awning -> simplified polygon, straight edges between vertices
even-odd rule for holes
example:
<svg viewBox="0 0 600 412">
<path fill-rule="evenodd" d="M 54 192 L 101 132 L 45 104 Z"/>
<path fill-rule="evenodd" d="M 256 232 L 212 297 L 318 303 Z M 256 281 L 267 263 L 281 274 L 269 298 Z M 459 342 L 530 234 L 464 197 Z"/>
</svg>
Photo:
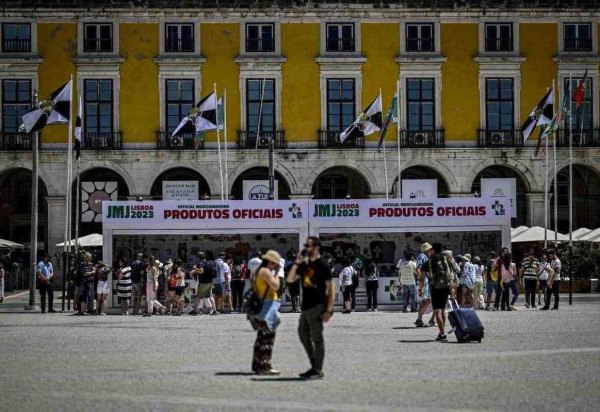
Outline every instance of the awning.
<svg viewBox="0 0 600 412">
<path fill-rule="evenodd" d="M 23 249 L 24 247 L 23 245 L 9 240 L 1 239 L 0 240 L 0 248 L 20 249 Z"/>
<path fill-rule="evenodd" d="M 600 228 L 593 230 L 582 236 L 577 240 L 579 241 L 600 242 Z"/>
<path fill-rule="evenodd" d="M 102 247 L 103 243 L 103 238 L 101 234 L 94 233 L 89 235 L 78 238 L 77 242 L 79 246 L 84 247 Z M 75 238 L 67 243 L 71 246 L 75 246 L 76 241 L 75 242 Z M 56 245 L 58 247 L 64 247 L 64 241 Z"/>
<path fill-rule="evenodd" d="M 575 230 L 571 233 L 573 241 L 580 240 L 580 238 L 586 235 L 592 231 L 592 230 L 585 228 L 580 228 Z"/>
<path fill-rule="evenodd" d="M 534 226 L 523 232 L 517 236 L 512 239 L 512 243 L 533 242 L 543 242 L 545 237 L 545 229 L 538 226 Z M 555 241 L 555 232 L 547 229 L 547 240 L 551 242 Z M 557 241 L 568 241 L 568 236 L 567 236 L 558 232 L 557 237 Z"/>
<path fill-rule="evenodd" d="M 511 239 L 513 239 L 517 236 L 529 229 L 529 227 L 525 226 L 518 226 L 520 227 L 512 228 L 511 231 Z"/>
</svg>

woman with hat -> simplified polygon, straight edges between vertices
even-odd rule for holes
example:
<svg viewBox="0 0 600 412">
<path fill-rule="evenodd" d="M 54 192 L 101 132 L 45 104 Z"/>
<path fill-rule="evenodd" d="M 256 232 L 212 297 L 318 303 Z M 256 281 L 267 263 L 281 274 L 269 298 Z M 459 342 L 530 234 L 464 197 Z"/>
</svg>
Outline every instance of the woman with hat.
<svg viewBox="0 0 600 412">
<path fill-rule="evenodd" d="M 280 322 L 279 309 L 280 305 L 277 292 L 280 286 L 280 282 L 279 277 L 272 274 L 277 272 L 281 257 L 279 253 L 273 250 L 269 250 L 262 257 L 262 263 L 256 273 L 252 287 L 255 294 L 261 301 L 261 309 L 257 316 L 257 336 L 255 344 L 252 365 L 252 371 L 260 375 L 279 375 L 280 372 L 273 369 L 271 365 L 272 353 L 275 339 L 276 329 Z"/>
</svg>

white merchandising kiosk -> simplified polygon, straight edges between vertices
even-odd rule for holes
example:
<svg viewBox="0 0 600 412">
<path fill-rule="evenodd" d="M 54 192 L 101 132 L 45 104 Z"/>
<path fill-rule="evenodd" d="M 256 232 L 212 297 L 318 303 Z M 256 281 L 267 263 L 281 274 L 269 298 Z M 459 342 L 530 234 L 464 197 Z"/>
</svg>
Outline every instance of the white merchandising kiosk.
<svg viewBox="0 0 600 412">
<path fill-rule="evenodd" d="M 111 201 L 103 202 L 103 259 L 111 265 L 115 257 L 115 252 L 120 253 L 127 250 L 130 259 L 140 252 L 154 255 L 163 262 L 168 258 L 180 258 L 191 268 L 196 253 L 211 250 L 216 253 L 228 250 L 251 255 L 255 249 L 266 247 L 278 250 L 283 256 L 288 249 L 298 250 L 308 234 L 308 202 L 300 200 L 280 201 L 186 201 L 168 200 L 164 201 Z M 116 295 L 112 301 L 116 307 Z"/>
<path fill-rule="evenodd" d="M 410 250 L 418 254 L 421 243 L 438 241 L 456 253 L 478 255 L 484 260 L 492 250 L 498 251 L 502 245 L 510 248 L 510 238 L 512 206 L 510 199 L 468 197 L 464 198 L 424 199 L 378 199 L 356 200 L 312 200 L 309 205 L 310 233 L 321 237 L 322 249 L 341 259 L 348 254 L 348 249 L 354 248 L 357 253 L 371 257 L 378 264 L 380 272 L 378 298 L 379 304 L 400 304 L 400 298 L 395 289 L 397 277 L 394 271 L 397 262 L 403 255 L 404 250 Z M 367 304 L 363 278 L 357 291 L 357 305 Z M 341 297 L 337 296 L 337 303 L 341 304 Z"/>
</svg>

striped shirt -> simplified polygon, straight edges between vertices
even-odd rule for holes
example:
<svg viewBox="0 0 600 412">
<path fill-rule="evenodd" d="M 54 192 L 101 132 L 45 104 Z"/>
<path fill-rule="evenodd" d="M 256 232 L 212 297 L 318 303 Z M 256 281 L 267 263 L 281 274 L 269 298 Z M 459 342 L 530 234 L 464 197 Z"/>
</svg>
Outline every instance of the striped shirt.
<svg viewBox="0 0 600 412">
<path fill-rule="evenodd" d="M 127 298 L 131 297 L 132 291 L 131 271 L 131 267 L 128 266 L 121 269 L 121 274 L 122 274 L 121 278 L 117 282 L 117 296 L 120 298 Z"/>
<path fill-rule="evenodd" d="M 538 278 L 539 262 L 536 258 L 532 257 L 527 257 L 523 259 L 522 264 L 523 275 L 525 279 L 533 280 Z"/>
</svg>

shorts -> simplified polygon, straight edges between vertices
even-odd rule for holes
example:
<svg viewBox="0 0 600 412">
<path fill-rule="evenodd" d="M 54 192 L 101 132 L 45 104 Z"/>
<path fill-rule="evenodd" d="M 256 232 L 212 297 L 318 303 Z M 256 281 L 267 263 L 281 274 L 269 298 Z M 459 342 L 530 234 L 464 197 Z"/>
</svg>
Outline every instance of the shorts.
<svg viewBox="0 0 600 412">
<path fill-rule="evenodd" d="M 109 281 L 100 281 L 99 279 L 97 286 L 97 288 L 96 293 L 100 295 L 101 294 L 108 294 L 110 289 L 109 285 Z"/>
<path fill-rule="evenodd" d="M 419 298 L 422 300 L 427 300 L 431 299 L 431 288 L 429 284 L 429 282 L 427 278 L 425 278 L 422 290 L 422 296 Z"/>
<path fill-rule="evenodd" d="M 182 296 L 183 293 L 186 287 L 184 286 L 178 286 L 174 288 L 174 289 L 176 296 Z"/>
<path fill-rule="evenodd" d="M 445 309 L 450 292 L 450 288 L 444 288 L 438 289 L 432 288 L 431 290 L 432 306 L 433 310 L 443 310 Z"/>
<path fill-rule="evenodd" d="M 539 290 L 546 289 L 548 285 L 548 281 L 546 280 L 539 280 Z"/>
<path fill-rule="evenodd" d="M 489 280 L 486 283 L 486 292 L 488 295 L 492 295 L 496 289 L 497 285 L 497 282 L 496 282 Z"/>
<path fill-rule="evenodd" d="M 202 283 L 198 285 L 198 287 L 196 295 L 197 299 L 201 299 L 210 298 L 212 295 L 213 283 L 209 283 L 203 284 Z"/>
<path fill-rule="evenodd" d="M 93 282 L 83 282 L 81 288 L 80 301 L 86 302 L 91 293 L 93 296 L 93 286 L 94 286 Z"/>
<path fill-rule="evenodd" d="M 214 286 L 215 295 L 218 296 L 225 296 L 226 290 L 226 282 L 218 282 L 220 283 L 215 283 L 213 284 Z"/>
</svg>

